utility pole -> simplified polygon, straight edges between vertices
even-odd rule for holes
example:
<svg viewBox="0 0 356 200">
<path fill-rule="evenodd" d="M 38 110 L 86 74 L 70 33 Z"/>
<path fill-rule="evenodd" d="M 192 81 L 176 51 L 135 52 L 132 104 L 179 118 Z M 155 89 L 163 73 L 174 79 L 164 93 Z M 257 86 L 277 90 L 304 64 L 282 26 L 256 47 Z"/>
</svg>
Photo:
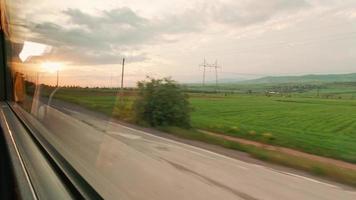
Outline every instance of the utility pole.
<svg viewBox="0 0 356 200">
<path fill-rule="evenodd" d="M 121 102 L 123 102 L 124 92 L 124 84 L 123 86 L 124 80 L 124 71 L 125 63 L 125 59 L 124 57 L 122 63 L 122 67 L 121 82 Z"/>
<path fill-rule="evenodd" d="M 39 72 L 36 72 L 36 88 L 39 84 Z"/>
<path fill-rule="evenodd" d="M 57 75 L 56 86 L 58 89 L 59 83 L 59 70 L 57 68 Z"/>
<path fill-rule="evenodd" d="M 113 79 L 112 74 L 110 74 L 110 81 L 108 87 L 110 89 L 114 88 L 113 87 L 112 79 L 112 77 Z"/>
</svg>

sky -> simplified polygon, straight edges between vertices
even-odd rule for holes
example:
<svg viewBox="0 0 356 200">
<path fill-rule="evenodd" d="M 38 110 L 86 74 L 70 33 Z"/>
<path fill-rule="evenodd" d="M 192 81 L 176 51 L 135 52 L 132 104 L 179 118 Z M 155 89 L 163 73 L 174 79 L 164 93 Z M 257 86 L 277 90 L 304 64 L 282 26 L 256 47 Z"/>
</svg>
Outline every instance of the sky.
<svg viewBox="0 0 356 200">
<path fill-rule="evenodd" d="M 199 65 L 205 60 L 210 63 L 219 62 L 218 76 L 220 80 L 242 80 L 265 76 L 315 74 L 348 73 L 356 72 L 356 0 L 350 0 L 214 0 L 153 0 L 149 1 L 135 0 L 61 0 L 10 0 L 9 5 L 9 16 L 12 32 L 12 39 L 15 43 L 34 42 L 51 46 L 51 52 L 39 58 L 35 57 L 19 64 L 26 71 L 37 71 L 43 62 L 61 62 L 60 76 L 61 84 L 88 86 L 117 86 L 120 81 L 122 57 L 126 57 L 125 84 L 131 86 L 148 76 L 159 78 L 169 76 L 182 83 L 197 83 L 202 81 L 203 68 Z M 55 74 L 42 72 L 43 80 L 54 82 Z M 213 70 L 207 70 L 207 81 L 214 81 L 215 75 Z"/>
</svg>

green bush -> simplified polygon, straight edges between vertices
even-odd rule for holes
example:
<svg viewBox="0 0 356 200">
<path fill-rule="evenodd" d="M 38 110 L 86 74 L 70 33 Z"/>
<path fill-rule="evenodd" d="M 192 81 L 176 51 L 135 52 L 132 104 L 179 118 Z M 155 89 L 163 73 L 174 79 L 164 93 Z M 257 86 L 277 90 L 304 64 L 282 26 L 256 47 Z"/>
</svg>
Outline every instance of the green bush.
<svg viewBox="0 0 356 200">
<path fill-rule="evenodd" d="M 183 88 L 176 82 L 169 78 L 159 79 L 148 78 L 148 80 L 142 81 L 137 83 L 138 89 L 138 97 L 134 103 L 134 108 L 137 120 L 145 122 L 153 126 L 175 126 L 187 128 L 191 126 L 190 123 L 190 115 L 191 109 L 189 104 L 188 97 L 183 91 Z"/>
</svg>

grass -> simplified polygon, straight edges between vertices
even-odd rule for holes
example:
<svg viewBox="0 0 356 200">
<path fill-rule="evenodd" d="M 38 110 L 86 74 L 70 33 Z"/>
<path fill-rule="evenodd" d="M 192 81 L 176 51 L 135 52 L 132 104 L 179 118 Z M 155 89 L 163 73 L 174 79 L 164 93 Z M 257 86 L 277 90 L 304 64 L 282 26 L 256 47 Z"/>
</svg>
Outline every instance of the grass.
<svg viewBox="0 0 356 200">
<path fill-rule="evenodd" d="M 194 96 L 190 99 L 194 109 L 192 116 L 193 127 L 258 141 L 283 146 L 300 150 L 306 152 L 356 163 L 356 101 L 350 100 L 310 98 L 293 97 L 289 98 L 285 97 L 274 97 L 243 95 L 233 95 L 226 97 L 215 95 L 206 95 L 204 96 Z"/>
<path fill-rule="evenodd" d="M 62 100 L 80 105 L 95 111 L 98 111 L 107 115 L 111 116 L 118 117 L 127 121 L 132 121 L 133 115 L 131 111 L 132 104 L 135 97 L 129 92 L 125 92 L 123 99 L 116 90 L 105 89 L 107 90 L 99 89 L 73 89 L 63 88 L 56 93 L 55 98 Z"/>
</svg>

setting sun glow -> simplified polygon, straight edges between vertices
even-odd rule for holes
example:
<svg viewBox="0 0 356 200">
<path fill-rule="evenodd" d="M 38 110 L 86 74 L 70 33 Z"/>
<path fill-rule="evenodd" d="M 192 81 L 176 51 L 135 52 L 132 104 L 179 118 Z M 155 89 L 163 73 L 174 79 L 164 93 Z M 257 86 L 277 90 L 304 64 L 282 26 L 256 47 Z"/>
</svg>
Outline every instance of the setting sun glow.
<svg viewBox="0 0 356 200">
<path fill-rule="evenodd" d="M 61 63 L 53 62 L 45 62 L 43 63 L 42 63 L 41 67 L 45 72 L 54 73 L 61 69 L 62 65 Z"/>
</svg>

